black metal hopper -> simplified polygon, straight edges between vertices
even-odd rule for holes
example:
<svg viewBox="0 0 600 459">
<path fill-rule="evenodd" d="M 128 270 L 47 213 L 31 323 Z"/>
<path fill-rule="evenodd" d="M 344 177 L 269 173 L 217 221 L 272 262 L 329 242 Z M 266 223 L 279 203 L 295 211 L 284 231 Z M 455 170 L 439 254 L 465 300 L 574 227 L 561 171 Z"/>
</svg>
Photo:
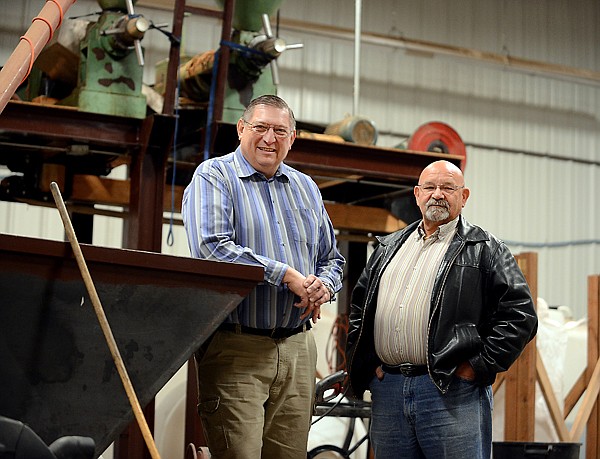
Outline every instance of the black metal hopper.
<svg viewBox="0 0 600 459">
<path fill-rule="evenodd" d="M 27 423 L 47 444 L 64 435 L 80 435 L 95 438 L 97 455 L 105 450 L 134 418 L 133 413 L 70 247 L 68 243 L 0 234 L 0 414 Z M 146 406 L 164 385 L 263 277 L 263 270 L 258 267 L 193 259 L 132 250 L 106 248 L 81 244 L 82 250 L 100 299 L 141 406 Z"/>
</svg>

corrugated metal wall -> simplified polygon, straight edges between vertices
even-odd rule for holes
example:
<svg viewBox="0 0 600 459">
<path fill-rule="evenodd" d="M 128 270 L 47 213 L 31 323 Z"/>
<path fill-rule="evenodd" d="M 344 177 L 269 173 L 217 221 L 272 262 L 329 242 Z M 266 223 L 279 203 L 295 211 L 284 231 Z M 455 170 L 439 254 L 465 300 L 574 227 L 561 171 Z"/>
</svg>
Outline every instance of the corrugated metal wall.
<svg viewBox="0 0 600 459">
<path fill-rule="evenodd" d="M 569 305 L 577 318 L 587 314 L 587 275 L 600 273 L 600 213 L 595 201 L 600 185 L 600 82 L 571 80 L 463 58 L 405 50 L 399 46 L 367 44 L 362 45 L 359 114 L 373 119 L 381 133 L 378 144 L 394 147 L 424 123 L 438 120 L 453 126 L 467 144 L 468 162 L 465 175 L 472 192 L 465 211 L 466 217 L 509 242 L 514 252 L 535 251 L 539 254 L 539 293 L 550 305 Z M 363 1 L 362 31 L 448 45 L 515 58 L 527 59 L 600 72 L 600 4 L 594 0 L 571 1 L 567 0 L 427 0 L 419 1 L 382 0 L 375 2 Z M 304 49 L 286 52 L 279 60 L 282 85 L 278 93 L 290 102 L 300 120 L 327 124 L 340 119 L 353 110 L 354 42 L 344 38 L 326 38 L 318 34 L 286 29 L 283 24 L 279 34 L 290 43 L 303 42 Z M 349 0 L 289 1 L 283 3 L 280 18 L 322 25 L 323 31 L 354 28 L 354 2 Z M 32 208 L 20 204 L 0 203 L 0 231 L 41 237 L 62 238 L 61 222 L 52 210 Z M 6 58 L 44 2 L 28 0 L 6 10 L 0 19 L 0 57 Z M 212 19 L 195 17 L 185 20 L 184 50 L 190 55 L 218 47 L 221 24 Z M 160 33 L 151 31 L 144 40 L 147 62 L 145 82 L 154 83 L 154 64 L 167 56 L 168 42 Z M 120 222 L 106 217 L 96 217 L 94 243 L 115 246 L 120 244 Z M 174 246 L 166 244 L 169 227 L 165 227 L 163 251 L 187 256 L 187 244 L 180 227 L 174 227 Z M 70 11 L 71 16 L 99 10 L 95 1 L 79 0 Z M 171 23 L 171 12 L 138 8 L 156 23 Z"/>
<path fill-rule="evenodd" d="M 424 123 L 439 120 L 455 128 L 467 145 L 468 160 L 465 175 L 472 192 L 464 215 L 509 242 L 514 252 L 535 251 L 539 257 L 539 293 L 551 305 L 569 305 L 577 318 L 587 314 L 587 275 L 600 273 L 600 213 L 592 202 L 600 184 L 600 83 L 570 80 L 543 73 L 534 74 L 470 59 L 410 52 L 399 47 L 362 45 L 359 113 L 374 120 L 380 131 L 397 134 L 380 136 L 380 144 L 393 147 Z M 600 5 L 592 1 L 472 1 L 381 1 L 376 3 L 363 1 L 363 33 L 384 34 L 577 68 L 600 72 L 600 54 L 598 50 Z M 296 105 L 298 118 L 328 123 L 352 111 L 353 41 L 303 35 L 297 32 L 289 33 L 282 29 L 283 37 L 306 43 L 300 59 L 292 51 L 280 59 L 283 83 L 280 94 Z M 282 8 L 281 17 L 349 29 L 354 28 L 354 1 L 286 2 Z"/>
</svg>

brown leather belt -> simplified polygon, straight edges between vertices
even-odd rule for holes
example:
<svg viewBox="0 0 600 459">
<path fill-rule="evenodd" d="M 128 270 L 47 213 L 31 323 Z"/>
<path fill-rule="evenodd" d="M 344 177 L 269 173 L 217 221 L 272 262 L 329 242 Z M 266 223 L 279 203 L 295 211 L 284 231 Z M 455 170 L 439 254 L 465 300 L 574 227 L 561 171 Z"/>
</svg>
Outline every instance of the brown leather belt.
<svg viewBox="0 0 600 459">
<path fill-rule="evenodd" d="M 416 365 L 409 363 L 404 363 L 398 365 L 390 366 L 392 365 L 383 364 L 381 366 L 384 372 L 392 374 L 401 374 L 406 377 L 411 377 L 424 375 L 428 373 L 427 365 Z"/>
<path fill-rule="evenodd" d="M 296 328 L 285 328 L 281 327 L 270 329 L 264 329 L 254 328 L 232 323 L 223 323 L 218 328 L 218 330 L 234 332 L 238 334 L 248 334 L 269 337 L 276 340 L 288 338 L 297 334 L 309 330 L 312 326 L 307 322 Z"/>
</svg>

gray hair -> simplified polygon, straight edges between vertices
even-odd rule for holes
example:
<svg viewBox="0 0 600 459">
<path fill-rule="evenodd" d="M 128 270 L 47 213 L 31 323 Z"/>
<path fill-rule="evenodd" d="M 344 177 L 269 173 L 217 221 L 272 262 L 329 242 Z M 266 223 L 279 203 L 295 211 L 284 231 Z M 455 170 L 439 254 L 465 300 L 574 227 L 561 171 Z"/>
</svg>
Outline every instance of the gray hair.
<svg viewBox="0 0 600 459">
<path fill-rule="evenodd" d="M 296 122 L 294 114 L 292 110 L 285 101 L 281 98 L 275 95 L 262 95 L 252 100 L 246 108 L 242 116 L 242 119 L 248 121 L 252 116 L 254 110 L 256 106 L 260 105 L 271 106 L 276 108 L 285 110 L 288 112 L 290 120 L 290 126 L 293 132 L 296 128 Z"/>
</svg>

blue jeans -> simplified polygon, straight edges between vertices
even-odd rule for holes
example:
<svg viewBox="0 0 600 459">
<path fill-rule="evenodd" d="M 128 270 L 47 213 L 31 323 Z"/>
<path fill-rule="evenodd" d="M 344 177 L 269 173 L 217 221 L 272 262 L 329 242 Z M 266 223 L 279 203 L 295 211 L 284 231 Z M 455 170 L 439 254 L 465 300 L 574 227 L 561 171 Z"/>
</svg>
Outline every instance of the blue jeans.
<svg viewBox="0 0 600 459">
<path fill-rule="evenodd" d="M 452 382 L 446 394 L 442 394 L 427 375 L 412 377 L 386 373 L 381 382 L 375 376 L 370 384 L 372 399 L 372 415 L 370 429 L 370 435 L 376 459 L 462 459 L 489 459 L 491 455 L 492 441 L 492 409 L 493 401 L 491 387 L 479 387 L 468 381 L 456 378 Z"/>
</svg>

